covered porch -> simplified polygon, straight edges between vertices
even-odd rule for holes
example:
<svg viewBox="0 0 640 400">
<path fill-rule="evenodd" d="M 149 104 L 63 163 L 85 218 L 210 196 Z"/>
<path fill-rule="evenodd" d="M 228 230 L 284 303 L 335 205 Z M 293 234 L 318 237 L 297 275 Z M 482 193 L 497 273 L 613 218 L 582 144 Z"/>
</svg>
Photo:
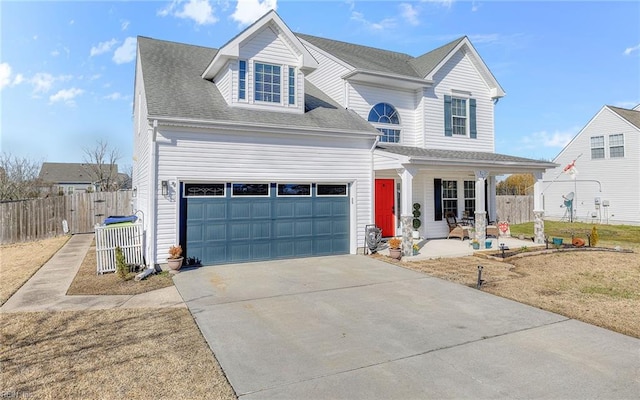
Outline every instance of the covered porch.
<svg viewBox="0 0 640 400">
<path fill-rule="evenodd" d="M 536 179 L 534 186 L 534 199 L 535 243 L 544 244 L 543 208 L 541 200 L 542 174 L 547 169 L 556 167 L 555 163 L 493 153 L 436 149 L 426 149 L 390 144 L 378 144 L 374 152 L 375 189 L 374 194 L 374 221 L 386 237 L 394 236 L 402 238 L 403 255 L 411 255 L 415 232 L 422 239 L 446 238 L 450 232 L 445 216 L 452 213 L 460 223 L 464 220 L 473 226 L 469 231 L 470 239 L 475 239 L 480 243 L 484 243 L 487 233 L 486 229 L 488 221 L 497 221 L 495 193 L 496 177 L 516 173 L 532 173 Z M 417 208 L 419 217 L 415 217 Z"/>
</svg>

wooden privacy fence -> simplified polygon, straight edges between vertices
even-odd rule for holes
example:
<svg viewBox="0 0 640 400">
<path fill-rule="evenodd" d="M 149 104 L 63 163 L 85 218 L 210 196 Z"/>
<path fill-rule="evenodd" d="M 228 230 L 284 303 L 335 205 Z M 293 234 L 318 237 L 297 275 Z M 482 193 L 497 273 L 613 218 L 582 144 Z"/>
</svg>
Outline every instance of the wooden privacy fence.
<svg viewBox="0 0 640 400">
<path fill-rule="evenodd" d="M 509 221 L 510 224 L 516 224 L 534 221 L 533 208 L 533 196 L 529 195 L 498 195 L 496 198 L 496 202 L 497 216 L 500 221 Z"/>
<path fill-rule="evenodd" d="M 128 215 L 132 213 L 131 198 L 131 191 L 81 193 L 70 195 L 6 202 L 0 203 L 1 224 L 0 229 L 0 244 L 6 244 L 37 240 L 58 236 L 66 233 L 63 224 L 65 220 L 68 228 L 68 233 L 92 233 L 96 224 L 101 224 L 107 216 L 116 215 Z"/>
<path fill-rule="evenodd" d="M 95 228 L 96 240 L 97 273 L 102 274 L 106 272 L 116 272 L 116 266 L 115 251 L 116 247 L 120 247 L 122 251 L 127 264 L 139 265 L 143 265 L 143 229 L 142 224 L 138 223 L 121 225 L 114 226 L 114 225 L 99 226 Z"/>
</svg>

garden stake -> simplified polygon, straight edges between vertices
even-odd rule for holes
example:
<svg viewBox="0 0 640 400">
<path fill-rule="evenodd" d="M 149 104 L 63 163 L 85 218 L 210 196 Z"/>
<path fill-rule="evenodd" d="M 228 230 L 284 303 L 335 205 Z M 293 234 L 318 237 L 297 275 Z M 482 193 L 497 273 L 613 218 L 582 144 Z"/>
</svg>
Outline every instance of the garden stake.
<svg viewBox="0 0 640 400">
<path fill-rule="evenodd" d="M 482 265 L 478 265 L 478 276 L 476 288 L 479 289 L 480 289 L 484 281 L 482 278 L 482 273 L 483 267 Z"/>
</svg>

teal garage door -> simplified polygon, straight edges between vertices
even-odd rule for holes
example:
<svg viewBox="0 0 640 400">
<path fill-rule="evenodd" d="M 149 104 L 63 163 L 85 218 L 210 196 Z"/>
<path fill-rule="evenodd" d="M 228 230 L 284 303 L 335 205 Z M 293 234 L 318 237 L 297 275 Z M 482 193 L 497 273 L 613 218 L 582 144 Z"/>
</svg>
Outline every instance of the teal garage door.
<svg viewBox="0 0 640 400">
<path fill-rule="evenodd" d="M 182 207 L 186 215 L 186 230 L 186 256 L 199 258 L 206 265 L 246 262 L 265 260 L 340 254 L 349 254 L 349 187 L 345 184 L 246 184 L 242 183 L 192 184 L 184 183 L 183 190 L 186 207 Z"/>
</svg>

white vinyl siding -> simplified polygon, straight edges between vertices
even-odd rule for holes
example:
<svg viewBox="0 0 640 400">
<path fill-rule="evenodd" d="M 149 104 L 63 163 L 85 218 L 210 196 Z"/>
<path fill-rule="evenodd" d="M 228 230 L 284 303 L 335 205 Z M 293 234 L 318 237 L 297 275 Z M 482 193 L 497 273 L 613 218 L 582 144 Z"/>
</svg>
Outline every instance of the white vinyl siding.
<svg viewBox="0 0 640 400">
<path fill-rule="evenodd" d="M 424 147 L 428 148 L 491 152 L 495 152 L 494 129 L 494 106 L 491 96 L 490 90 L 468 55 L 461 51 L 452 56 L 444 66 L 434 76 L 435 85 L 425 90 L 423 105 L 420 109 L 422 113 L 421 118 L 424 118 L 424 139 L 419 141 L 424 143 Z M 477 137 L 472 139 L 468 136 L 456 135 L 449 137 L 444 135 L 444 102 L 445 96 L 475 99 L 476 103 L 476 123 Z M 465 96 L 459 94 L 464 92 Z"/>
<path fill-rule="evenodd" d="M 560 166 L 545 173 L 543 179 L 551 183 L 545 183 L 544 200 L 545 217 L 552 219 L 562 219 L 566 209 L 559 206 L 563 204 L 562 196 L 574 191 L 576 198 L 574 202 L 578 221 L 592 223 L 607 222 L 640 225 L 640 161 L 640 130 L 606 107 L 603 107 L 553 161 Z M 608 151 L 611 142 L 609 135 L 623 134 L 625 152 L 624 157 L 611 157 Z M 591 137 L 604 136 L 605 158 L 591 160 Z M 575 167 L 578 172 L 575 181 L 562 172 L 563 168 L 575 159 Z M 595 198 L 609 202 L 609 207 L 596 207 Z M 596 217 L 591 217 L 594 212 Z"/>
<path fill-rule="evenodd" d="M 329 57 L 323 52 L 319 51 L 312 45 L 304 41 L 303 42 L 313 56 L 319 62 L 319 67 L 306 77 L 309 81 L 341 105 L 346 108 L 345 89 L 345 82 L 341 77 L 350 70 L 341 63 Z"/>
<path fill-rule="evenodd" d="M 228 63 L 226 68 L 223 68 L 220 72 L 214 79 L 214 81 L 223 97 L 224 97 L 227 104 L 231 104 L 232 100 L 232 96 L 237 96 L 237 91 L 232 91 L 232 67 L 237 70 L 237 63 L 233 62 L 234 63 Z"/>
<path fill-rule="evenodd" d="M 338 143 L 333 139 L 314 137 L 304 138 L 288 136 L 276 136 L 235 132 L 232 136 L 225 133 L 208 133 L 200 131 L 186 132 L 161 130 L 159 140 L 159 180 L 205 182 L 249 182 L 350 183 L 353 199 L 351 212 L 352 218 L 351 234 L 352 251 L 364 245 L 363 228 L 372 221 L 371 208 L 371 198 L 372 166 L 370 150 L 373 140 L 343 138 Z M 157 226 L 158 234 L 157 250 L 159 255 L 164 254 L 169 246 L 177 242 L 178 229 L 179 203 L 170 197 L 159 196 Z"/>
<path fill-rule="evenodd" d="M 387 89 L 360 84 L 348 85 L 349 104 L 348 107 L 353 110 L 364 119 L 367 120 L 372 107 L 380 103 L 387 103 L 392 105 L 396 110 L 399 116 L 402 130 L 399 144 L 410 146 L 415 146 L 417 133 L 415 128 L 416 124 L 416 110 L 415 97 L 412 92 Z"/>
</svg>

